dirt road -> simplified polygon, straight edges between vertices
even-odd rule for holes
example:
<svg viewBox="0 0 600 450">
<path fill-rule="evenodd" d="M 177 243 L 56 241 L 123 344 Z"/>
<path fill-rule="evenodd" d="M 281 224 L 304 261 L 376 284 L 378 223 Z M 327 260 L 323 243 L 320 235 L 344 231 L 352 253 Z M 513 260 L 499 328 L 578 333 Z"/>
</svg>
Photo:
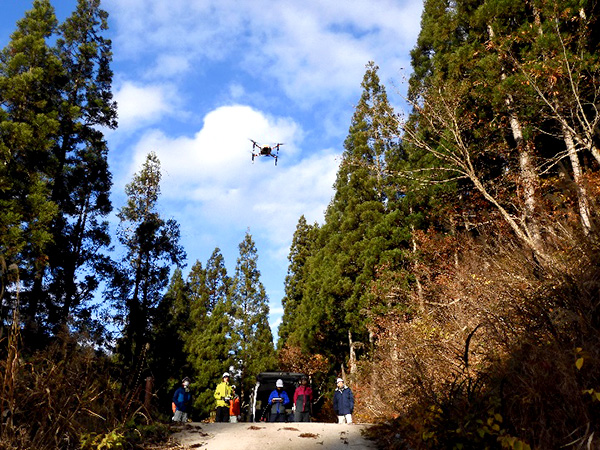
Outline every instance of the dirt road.
<svg viewBox="0 0 600 450">
<path fill-rule="evenodd" d="M 173 437 L 182 445 L 189 448 L 207 450 L 267 450 L 271 449 L 298 450 L 323 450 L 376 449 L 374 443 L 364 438 L 361 432 L 367 425 L 344 425 L 320 423 L 261 423 L 190 423 L 183 426 L 182 430 L 176 433 Z"/>
</svg>

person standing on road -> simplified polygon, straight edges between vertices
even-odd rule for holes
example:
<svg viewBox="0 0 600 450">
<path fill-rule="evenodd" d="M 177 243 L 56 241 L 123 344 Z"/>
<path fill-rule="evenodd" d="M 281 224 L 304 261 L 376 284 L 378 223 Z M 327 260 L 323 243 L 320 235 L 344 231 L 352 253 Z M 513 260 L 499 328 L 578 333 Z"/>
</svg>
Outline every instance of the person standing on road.
<svg viewBox="0 0 600 450">
<path fill-rule="evenodd" d="M 222 376 L 222 382 L 218 384 L 215 390 L 214 396 L 216 400 L 216 413 L 215 422 L 229 422 L 229 405 L 233 392 L 232 388 L 229 384 L 230 373 L 226 372 Z"/>
<path fill-rule="evenodd" d="M 177 389 L 174 394 L 172 399 L 174 416 L 173 416 L 172 420 L 176 422 L 181 422 L 186 423 L 188 420 L 188 412 L 191 405 L 191 394 L 189 391 L 190 379 L 186 376 L 182 381 L 182 386 Z"/>
<path fill-rule="evenodd" d="M 342 378 L 337 378 L 337 387 L 334 393 L 333 404 L 333 408 L 338 417 L 338 423 L 342 424 L 345 423 L 352 424 L 352 415 L 354 407 L 354 400 L 352 392 L 348 386 L 346 386 Z"/>
<path fill-rule="evenodd" d="M 286 422 L 286 407 L 290 402 L 289 398 L 287 394 L 283 389 L 284 385 L 282 380 L 278 379 L 276 382 L 276 389 L 271 393 L 269 397 L 268 402 L 271 408 L 270 418 L 270 422 Z"/>
<path fill-rule="evenodd" d="M 294 394 L 293 403 L 294 414 L 296 422 L 310 422 L 310 417 L 312 413 L 312 409 L 313 393 L 312 389 L 308 384 L 308 377 L 304 374 L 301 379 L 301 384 L 296 389 Z"/>
<path fill-rule="evenodd" d="M 229 423 L 237 423 L 239 419 L 241 414 L 240 399 L 236 392 L 236 387 L 232 385 L 232 397 L 230 402 L 229 413 Z"/>
</svg>

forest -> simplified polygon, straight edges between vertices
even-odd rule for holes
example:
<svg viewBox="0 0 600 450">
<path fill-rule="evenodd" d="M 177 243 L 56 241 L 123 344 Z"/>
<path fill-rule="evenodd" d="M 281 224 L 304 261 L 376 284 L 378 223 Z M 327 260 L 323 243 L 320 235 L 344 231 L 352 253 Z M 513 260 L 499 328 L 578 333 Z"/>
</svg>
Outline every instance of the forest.
<svg viewBox="0 0 600 450">
<path fill-rule="evenodd" d="M 228 273 L 219 247 L 206 262 L 196 261 L 186 274 L 178 222 L 160 215 L 161 164 L 152 152 L 126 188 L 127 203 L 113 206 L 110 197 L 112 182 L 104 130 L 117 128 L 117 106 L 113 98 L 112 43 L 104 36 L 109 23 L 99 0 L 78 0 L 76 10 L 60 24 L 49 0 L 35 0 L 0 55 L 0 449 L 91 449 L 144 448 L 169 436 L 171 396 L 185 375 L 191 377 L 194 421 L 214 417 L 214 389 L 224 371 L 230 371 L 245 403 L 258 373 L 269 370 L 307 373 L 317 394 L 316 419 L 333 422 L 331 399 L 335 378 L 342 375 L 355 394 L 357 421 L 369 423 L 381 449 L 591 449 L 600 447 L 600 242 L 599 238 L 600 184 L 600 5 L 595 0 L 425 0 L 418 41 L 411 53 L 412 68 L 406 99 L 408 115 L 393 108 L 375 62 L 367 62 L 361 92 L 349 126 L 331 200 L 320 224 L 299 217 L 289 252 L 282 321 L 274 337 L 268 322 L 268 301 L 258 268 L 258 250 L 249 231 L 240 245 L 234 273 Z M 117 211 L 119 258 L 115 254 L 107 217 Z"/>
</svg>

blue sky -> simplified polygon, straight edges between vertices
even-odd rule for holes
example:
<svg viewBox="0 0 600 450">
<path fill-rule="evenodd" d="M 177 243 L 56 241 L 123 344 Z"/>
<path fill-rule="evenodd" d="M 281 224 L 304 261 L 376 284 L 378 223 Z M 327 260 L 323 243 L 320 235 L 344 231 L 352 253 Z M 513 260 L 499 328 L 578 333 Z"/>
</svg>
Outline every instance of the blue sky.
<svg viewBox="0 0 600 450">
<path fill-rule="evenodd" d="M 402 105 L 401 94 L 407 90 L 404 81 L 410 72 L 410 53 L 419 32 L 422 0 L 281 0 L 104 0 L 102 6 L 110 14 L 108 36 L 113 42 L 114 97 L 118 103 L 119 128 L 106 134 L 110 150 L 109 160 L 114 183 L 111 199 L 116 210 L 125 204 L 124 188 L 150 151 L 155 151 L 161 161 L 163 176 L 159 208 L 164 218 L 174 218 L 181 226 L 182 243 L 188 255 L 184 276 L 197 259 L 204 265 L 216 246 L 221 249 L 229 274 L 233 276 L 240 243 L 248 229 L 257 244 L 259 270 L 270 301 L 270 320 L 275 338 L 281 314 L 290 243 L 299 217 L 304 214 L 309 223 L 322 223 L 324 212 L 333 194 L 332 187 L 354 109 L 362 93 L 361 83 L 367 61 L 373 60 L 380 68 L 379 74 L 392 104 Z M 0 46 L 6 46 L 17 22 L 32 5 L 32 0 L 0 0 L 3 9 L 0 19 Z M 252 164 L 250 138 L 265 144 L 283 142 L 277 167 L 272 158 L 259 158 Z M 76 0 L 53 0 L 60 22 L 75 9 Z M 118 220 L 111 217 L 114 232 Z"/>
</svg>

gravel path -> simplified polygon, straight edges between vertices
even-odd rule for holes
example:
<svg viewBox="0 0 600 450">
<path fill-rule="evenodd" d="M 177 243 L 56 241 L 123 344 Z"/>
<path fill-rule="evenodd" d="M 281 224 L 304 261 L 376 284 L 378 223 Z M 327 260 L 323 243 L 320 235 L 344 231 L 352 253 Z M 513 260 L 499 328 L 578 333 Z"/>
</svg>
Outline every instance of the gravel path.
<svg viewBox="0 0 600 450">
<path fill-rule="evenodd" d="M 176 432 L 173 436 L 180 444 L 191 449 L 214 450 L 266 450 L 270 449 L 285 450 L 325 450 L 376 449 L 375 444 L 363 437 L 361 430 L 365 429 L 367 425 L 352 424 L 344 425 L 325 423 L 261 423 L 190 423 L 182 426 L 181 431 Z"/>
</svg>

